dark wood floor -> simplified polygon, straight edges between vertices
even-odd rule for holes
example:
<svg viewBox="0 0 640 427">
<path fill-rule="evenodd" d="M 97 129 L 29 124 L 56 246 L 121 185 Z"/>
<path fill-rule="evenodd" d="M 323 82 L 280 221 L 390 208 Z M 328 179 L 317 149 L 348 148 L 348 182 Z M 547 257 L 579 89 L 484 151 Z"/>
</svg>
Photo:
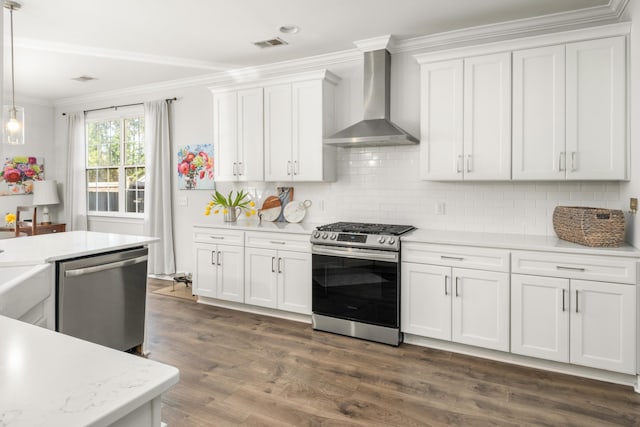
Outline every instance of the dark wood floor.
<svg viewBox="0 0 640 427">
<path fill-rule="evenodd" d="M 464 426 L 527 425 L 562 426 L 640 426 L 640 397 L 632 388 L 532 369 L 404 344 L 397 348 L 311 330 L 310 325 L 203 305 L 171 297 L 149 294 L 148 341 L 152 359 L 180 368 L 181 381 L 163 396 L 162 418 L 172 427 L 241 425 L 344 426 L 429 426 L 452 425 Z M 150 291 L 167 284 L 150 281 Z"/>
</svg>

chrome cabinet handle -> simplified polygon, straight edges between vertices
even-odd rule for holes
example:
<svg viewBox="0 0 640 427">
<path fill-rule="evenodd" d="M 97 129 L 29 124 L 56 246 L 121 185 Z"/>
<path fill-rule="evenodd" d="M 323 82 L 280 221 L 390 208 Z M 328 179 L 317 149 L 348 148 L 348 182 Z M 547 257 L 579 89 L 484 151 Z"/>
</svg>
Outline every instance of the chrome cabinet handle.
<svg viewBox="0 0 640 427">
<path fill-rule="evenodd" d="M 278 273 L 282 273 L 282 258 L 279 257 L 278 260 Z"/>
<path fill-rule="evenodd" d="M 455 281 L 455 296 L 458 297 L 459 297 L 459 288 L 458 290 L 459 282 L 459 277 L 456 276 Z"/>
<path fill-rule="evenodd" d="M 220 253 L 222 252 L 218 251 L 216 257 L 217 265 L 220 266 L 221 264 L 220 257 Z"/>
<path fill-rule="evenodd" d="M 244 173 L 243 163 L 242 162 L 238 162 L 238 171 L 237 175 L 243 175 Z"/>
<path fill-rule="evenodd" d="M 459 261 L 463 261 L 464 259 L 463 257 L 459 257 L 447 256 L 441 255 L 441 259 L 454 260 Z"/>
<path fill-rule="evenodd" d="M 458 155 L 456 165 L 456 173 L 460 173 L 462 172 L 461 168 L 461 164 L 463 160 L 463 156 L 462 155 Z"/>
<path fill-rule="evenodd" d="M 564 288 L 562 291 L 562 312 L 565 312 L 566 308 L 565 303 L 565 294 L 566 292 Z"/>
<path fill-rule="evenodd" d="M 576 156 L 577 158 L 577 152 L 573 151 L 572 153 L 571 151 L 571 171 L 574 172 L 577 170 L 577 161 Z"/>
<path fill-rule="evenodd" d="M 566 171 L 566 153 L 564 152 L 560 152 L 559 157 L 559 171 Z"/>
<path fill-rule="evenodd" d="M 445 275 L 444 282 L 444 292 L 445 296 L 448 296 L 447 285 L 448 280 L 449 276 L 447 275 Z"/>
<path fill-rule="evenodd" d="M 580 272 L 585 272 L 587 268 L 571 267 L 561 266 L 557 266 L 555 267 L 559 270 L 564 270 Z"/>
<path fill-rule="evenodd" d="M 299 168 L 298 161 L 294 161 L 293 164 L 294 164 L 294 168 L 293 171 L 294 175 L 298 175 L 299 173 Z"/>
<path fill-rule="evenodd" d="M 472 172 L 472 157 L 469 153 L 469 155 L 467 155 L 466 170 L 466 172 Z"/>
<path fill-rule="evenodd" d="M 275 258 L 277 257 L 272 257 L 272 273 L 275 273 Z"/>
<path fill-rule="evenodd" d="M 578 313 L 579 313 L 578 300 L 578 290 L 575 291 L 576 296 L 575 300 L 576 300 L 575 302 L 576 308 L 575 312 Z"/>
<path fill-rule="evenodd" d="M 211 251 L 211 265 L 216 265 L 216 263 L 214 257 L 216 253 L 216 251 Z"/>
<path fill-rule="evenodd" d="M 291 175 L 292 174 L 291 169 L 291 161 L 288 161 L 287 164 L 287 175 Z"/>
<path fill-rule="evenodd" d="M 235 176 L 237 176 L 238 172 L 237 174 L 237 163 L 235 162 L 233 162 L 232 173 Z"/>
</svg>

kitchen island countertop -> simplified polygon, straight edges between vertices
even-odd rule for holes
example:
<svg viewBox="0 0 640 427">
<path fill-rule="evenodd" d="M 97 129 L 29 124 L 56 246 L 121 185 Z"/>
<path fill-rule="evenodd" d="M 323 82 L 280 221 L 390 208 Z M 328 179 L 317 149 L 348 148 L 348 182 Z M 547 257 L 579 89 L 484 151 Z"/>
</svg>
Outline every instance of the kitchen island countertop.
<svg viewBox="0 0 640 427">
<path fill-rule="evenodd" d="M 179 373 L 176 368 L 14 320 L 0 316 L 0 335 L 2 339 L 0 346 L 0 425 L 11 427 L 62 426 L 107 426 L 138 410 L 143 411 L 137 415 L 155 418 L 159 417 L 160 395 L 178 381 Z"/>
<path fill-rule="evenodd" d="M 159 238 L 151 237 L 84 231 L 72 231 L 66 232 L 7 239 L 0 240 L 0 267 L 42 264 L 59 260 L 91 255 L 145 245 L 159 241 Z"/>
</svg>

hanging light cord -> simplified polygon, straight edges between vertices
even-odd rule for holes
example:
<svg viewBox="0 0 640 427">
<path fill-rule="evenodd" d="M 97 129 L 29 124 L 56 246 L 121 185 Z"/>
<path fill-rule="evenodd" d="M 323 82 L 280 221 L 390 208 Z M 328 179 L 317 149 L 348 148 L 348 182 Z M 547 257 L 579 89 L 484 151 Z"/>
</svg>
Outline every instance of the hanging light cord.
<svg viewBox="0 0 640 427">
<path fill-rule="evenodd" d="M 16 111 L 15 104 L 15 82 L 14 59 L 14 51 L 13 18 L 13 14 L 14 8 L 13 4 L 10 8 L 10 21 L 11 43 L 11 69 L 12 91 L 12 113 L 14 116 Z"/>
</svg>

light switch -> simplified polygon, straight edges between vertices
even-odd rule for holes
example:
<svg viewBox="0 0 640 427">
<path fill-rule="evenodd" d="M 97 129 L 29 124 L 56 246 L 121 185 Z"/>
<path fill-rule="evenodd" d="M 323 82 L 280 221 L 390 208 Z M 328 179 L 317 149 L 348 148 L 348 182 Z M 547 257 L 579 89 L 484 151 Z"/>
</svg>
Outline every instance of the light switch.
<svg viewBox="0 0 640 427">
<path fill-rule="evenodd" d="M 178 207 L 187 207 L 188 205 L 188 199 L 186 196 L 182 196 L 177 198 L 177 203 Z"/>
</svg>

